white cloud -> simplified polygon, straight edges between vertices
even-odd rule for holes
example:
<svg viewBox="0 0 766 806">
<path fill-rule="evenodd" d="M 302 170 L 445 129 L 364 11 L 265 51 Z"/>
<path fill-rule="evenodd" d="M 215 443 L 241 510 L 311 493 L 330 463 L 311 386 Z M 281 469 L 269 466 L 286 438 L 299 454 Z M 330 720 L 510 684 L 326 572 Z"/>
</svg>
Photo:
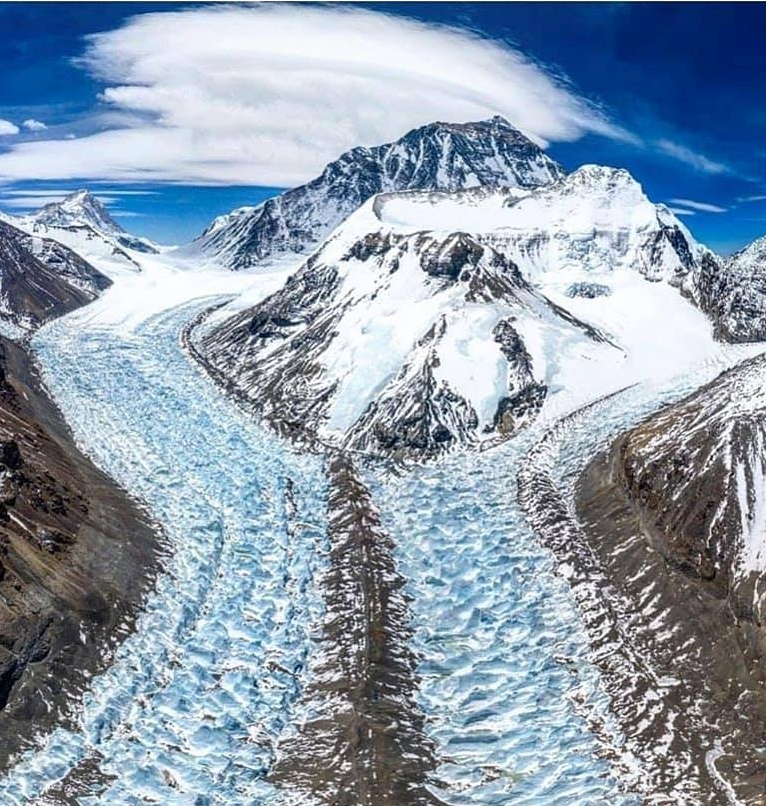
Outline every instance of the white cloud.
<svg viewBox="0 0 766 806">
<path fill-rule="evenodd" d="M 38 194 L 22 195 L 14 195 L 8 194 L 0 197 L 0 205 L 5 208 L 16 210 L 24 210 L 37 209 L 51 202 L 60 202 L 66 193 L 61 191 L 56 191 L 45 195 Z"/>
<path fill-rule="evenodd" d="M 4 119 L 0 119 L 0 136 L 14 135 L 19 133 L 19 129 L 16 125 L 9 121 Z"/>
<path fill-rule="evenodd" d="M 21 210 L 26 210 L 37 209 L 49 203 L 56 202 L 60 202 L 67 193 L 60 191 L 54 191 L 46 195 L 37 194 L 31 195 L 9 195 L 0 197 L 0 205 L 8 209 Z M 101 202 L 107 205 L 115 203 L 119 200 L 115 197 L 105 196 L 97 196 Z"/>
<path fill-rule="evenodd" d="M 723 163 L 716 162 L 682 145 L 670 140 L 662 139 L 656 142 L 657 148 L 663 153 L 680 161 L 690 166 L 698 171 L 711 174 L 729 173 L 731 169 Z"/>
<path fill-rule="evenodd" d="M 71 193 L 76 192 L 72 189 L 65 189 L 54 188 L 48 189 L 12 190 L 6 190 L 1 192 L 4 197 L 24 196 L 31 197 L 48 197 L 55 194 L 60 198 Z"/>
<path fill-rule="evenodd" d="M 0 190 L 0 206 L 8 209 L 21 210 L 37 209 L 51 202 L 59 202 L 66 196 L 72 193 L 77 189 L 48 188 L 50 189 L 18 189 Z M 149 191 L 124 190 L 108 188 L 103 194 L 99 192 L 95 194 L 102 203 L 108 206 L 118 204 L 126 196 L 147 195 L 153 193 Z"/>
<path fill-rule="evenodd" d="M 50 140 L 21 143 L 0 156 L 0 178 L 17 179 L 33 175 L 56 179 L 80 176 L 125 181 L 158 180 L 286 186 L 311 178 L 327 162 L 352 146 L 394 140 L 411 128 L 434 120 L 467 121 L 502 114 L 539 143 L 574 140 L 590 132 L 622 140 L 633 139 L 592 103 L 576 94 L 564 81 L 517 50 L 465 30 L 431 25 L 403 17 L 349 7 L 268 4 L 259 6 L 220 6 L 138 15 L 114 31 L 91 36 L 81 65 L 106 85 L 101 98 L 118 115 L 112 128 L 70 141 Z"/>
<path fill-rule="evenodd" d="M 29 131 L 36 132 L 42 131 L 47 129 L 47 125 L 44 123 L 35 119 L 30 118 L 26 120 L 22 123 L 23 128 Z"/>
<path fill-rule="evenodd" d="M 692 216 L 696 214 L 695 212 L 691 210 L 672 207 L 669 208 L 673 214 L 683 216 Z"/>
<path fill-rule="evenodd" d="M 766 195 L 750 195 L 752 196 L 740 197 L 736 200 L 740 203 L 745 203 L 762 201 L 766 200 Z"/>
<path fill-rule="evenodd" d="M 75 192 L 79 189 L 77 188 L 64 189 L 60 188 L 49 188 L 45 189 L 13 189 L 1 191 L 2 195 L 6 197 L 22 196 L 29 197 L 40 197 L 45 198 L 53 196 L 60 198 Z M 138 196 L 157 195 L 158 191 L 146 190 L 140 190 L 116 188 L 109 187 L 106 191 L 109 197 L 116 196 Z"/>
<path fill-rule="evenodd" d="M 722 213 L 727 212 L 727 208 L 712 204 L 683 198 L 672 198 L 669 202 L 680 205 L 685 208 L 689 208 L 698 211 L 712 213 Z"/>
</svg>

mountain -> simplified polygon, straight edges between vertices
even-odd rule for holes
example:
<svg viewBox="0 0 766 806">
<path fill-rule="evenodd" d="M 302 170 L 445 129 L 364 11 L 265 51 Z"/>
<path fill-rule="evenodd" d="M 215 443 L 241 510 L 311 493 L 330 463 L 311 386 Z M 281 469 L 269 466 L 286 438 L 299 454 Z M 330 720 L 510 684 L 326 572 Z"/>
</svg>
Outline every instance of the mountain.
<svg viewBox="0 0 766 806">
<path fill-rule="evenodd" d="M 108 667 L 112 655 L 103 649 L 122 639 L 140 610 L 159 567 L 160 543 L 137 504 L 79 450 L 69 427 L 47 393 L 26 344 L 0 337 L 0 600 L 0 769 L 8 770 L 9 762 L 38 737 L 81 710 L 78 695 L 94 675 Z M 0 233 L 0 267 L 8 269 L 5 232 Z M 2 298 L 9 299 L 3 273 Z M 28 267 L 35 281 L 42 278 L 33 267 Z"/>
<path fill-rule="evenodd" d="M 59 202 L 49 203 L 31 216 L 32 220 L 39 225 L 51 228 L 90 227 L 101 232 L 116 235 L 122 234 L 123 230 L 111 217 L 102 203 L 86 190 L 80 190 L 66 196 Z"/>
<path fill-rule="evenodd" d="M 586 165 L 550 185 L 534 188 L 476 188 L 458 191 L 386 193 L 373 198 L 341 225 L 274 296 L 195 336 L 195 351 L 211 372 L 281 430 L 380 455 L 422 459 L 452 448 L 507 437 L 536 415 L 550 392 L 611 389 L 689 358 L 690 346 L 712 342 L 712 325 L 690 301 L 701 266 L 715 257 L 696 242 L 668 209 L 651 203 L 627 171 Z"/>
<path fill-rule="evenodd" d="M 569 526 L 567 513 L 551 524 L 551 532 L 567 535 L 568 545 L 582 544 L 580 566 L 573 574 L 580 586 L 603 600 L 594 652 L 609 659 L 607 684 L 627 747 L 635 747 L 656 780 L 653 795 L 668 790 L 666 802 L 762 804 L 765 767 L 762 740 L 766 726 L 766 644 L 766 401 L 763 392 L 766 357 L 761 355 L 741 363 L 678 402 L 659 409 L 600 450 L 577 480 L 574 504 L 576 526 Z M 711 765 L 710 747 L 717 748 L 716 763 Z M 679 786 L 686 788 L 678 801 Z"/>
<path fill-rule="evenodd" d="M 247 268 L 266 258 L 292 253 L 308 253 L 346 218 L 372 196 L 381 192 L 414 189 L 432 189 L 454 190 L 479 186 L 507 186 L 529 188 L 552 182 L 564 176 L 564 170 L 532 142 L 499 115 L 489 120 L 464 124 L 434 123 L 412 130 L 395 142 L 370 148 L 356 147 L 328 165 L 319 177 L 258 206 L 241 208 L 217 219 L 195 242 L 196 249 L 235 270 Z"/>
<path fill-rule="evenodd" d="M 766 236 L 756 240 L 726 260 L 722 270 L 703 271 L 697 283 L 697 295 L 699 303 L 715 322 L 716 332 L 720 339 L 731 342 L 749 342 L 766 340 Z"/>
<path fill-rule="evenodd" d="M 662 410 L 623 438 L 620 481 L 640 512 L 658 550 L 692 577 L 705 580 L 719 598 L 728 597 L 742 615 L 766 625 L 766 509 L 766 401 L 762 392 L 766 358 L 759 356 L 729 370 L 681 402 Z"/>
<path fill-rule="evenodd" d="M 146 239 L 131 235 L 123 230 L 111 217 L 103 204 L 87 190 L 80 190 L 64 197 L 61 201 L 48 204 L 36 212 L 20 217 L 4 217 L 5 221 L 30 234 L 56 240 L 76 252 L 86 260 L 96 262 L 108 268 L 140 270 L 139 263 L 130 251 L 153 254 L 158 252 L 157 247 Z"/>
<path fill-rule="evenodd" d="M 0 220 L 0 320 L 14 328 L 29 330 L 48 320 L 64 314 L 91 301 L 112 284 L 111 280 L 94 268 L 77 254 L 59 242 L 50 239 L 33 236 Z"/>
</svg>

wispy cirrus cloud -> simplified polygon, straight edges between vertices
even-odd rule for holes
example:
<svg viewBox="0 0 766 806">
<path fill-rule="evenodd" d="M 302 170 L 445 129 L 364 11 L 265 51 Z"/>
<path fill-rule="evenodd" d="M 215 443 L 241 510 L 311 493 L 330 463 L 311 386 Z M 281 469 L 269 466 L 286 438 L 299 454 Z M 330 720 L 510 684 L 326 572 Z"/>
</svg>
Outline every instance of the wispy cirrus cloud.
<svg viewBox="0 0 766 806">
<path fill-rule="evenodd" d="M 656 146 L 660 152 L 690 166 L 695 170 L 709 174 L 716 174 L 731 173 L 731 168 L 723 163 L 715 161 L 687 147 L 672 140 L 666 139 L 661 139 L 656 142 Z"/>
<path fill-rule="evenodd" d="M 213 6 L 138 15 L 116 30 L 91 36 L 79 64 L 106 85 L 100 97 L 114 118 L 109 128 L 68 141 L 50 138 L 18 143 L 0 156 L 0 178 L 13 180 L 31 176 L 42 178 L 97 177 L 115 180 L 154 180 L 286 186 L 305 180 L 347 148 L 393 140 L 412 127 L 436 120 L 466 121 L 502 114 L 540 144 L 574 140 L 590 133 L 628 142 L 636 139 L 613 122 L 601 108 L 574 90 L 565 80 L 513 47 L 468 31 L 359 8 L 266 4 L 258 6 Z"/>
<path fill-rule="evenodd" d="M 76 191 L 76 187 L 64 188 L 6 189 L 0 189 L 0 206 L 8 210 L 19 211 L 35 210 L 49 203 L 61 201 L 64 197 Z M 100 201 L 108 206 L 119 204 L 126 197 L 157 195 L 156 191 L 114 188 L 109 188 L 96 194 Z M 125 211 L 121 215 L 129 215 Z"/>
<path fill-rule="evenodd" d="M 33 118 L 30 118 L 23 121 L 22 127 L 28 131 L 34 132 L 38 132 L 46 130 L 48 128 L 46 124 L 40 121 Z"/>
<path fill-rule="evenodd" d="M 0 180 L 85 178 L 122 182 L 164 181 L 207 184 L 294 185 L 314 176 L 329 161 L 353 146 L 375 144 L 395 139 L 409 129 L 434 120 L 467 121 L 501 114 L 541 145 L 576 140 L 590 133 L 660 154 L 706 174 L 733 173 L 730 167 L 684 145 L 679 135 L 660 139 L 663 123 L 641 127 L 641 136 L 626 130 L 606 110 L 573 87 L 566 78 L 503 41 L 486 38 L 474 32 L 352 6 L 319 6 L 296 4 L 220 5 L 139 14 L 114 30 L 90 36 L 78 64 L 103 84 L 99 105 L 88 117 L 57 126 L 53 116 L 47 125 L 31 116 L 22 124 L 25 136 L 6 142 L 0 157 Z M 19 126 L 0 120 L 0 134 L 19 134 Z"/>
<path fill-rule="evenodd" d="M 701 212 L 712 213 L 722 213 L 727 212 L 727 208 L 717 205 L 709 203 L 696 201 L 684 198 L 673 198 L 669 201 L 684 208 Z"/>
<path fill-rule="evenodd" d="M 674 214 L 680 216 L 692 216 L 696 214 L 695 211 L 676 207 L 669 207 L 670 211 Z"/>
</svg>

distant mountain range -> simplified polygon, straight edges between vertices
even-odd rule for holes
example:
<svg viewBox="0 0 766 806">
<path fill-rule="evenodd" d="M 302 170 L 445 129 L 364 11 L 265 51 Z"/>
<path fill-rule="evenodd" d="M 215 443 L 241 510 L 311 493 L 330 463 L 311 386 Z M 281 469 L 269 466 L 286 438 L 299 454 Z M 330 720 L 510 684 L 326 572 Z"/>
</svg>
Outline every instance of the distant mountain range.
<svg viewBox="0 0 766 806">
<path fill-rule="evenodd" d="M 36 212 L 21 216 L 0 215 L 1 220 L 32 235 L 55 240 L 77 252 L 86 260 L 99 261 L 118 270 L 123 269 L 140 270 L 139 262 L 130 252 L 149 254 L 157 253 L 158 249 L 151 241 L 129 234 L 113 220 L 103 204 L 87 190 L 80 190 L 64 197 L 61 201 L 48 204 Z"/>
<path fill-rule="evenodd" d="M 91 301 L 112 284 L 111 280 L 66 246 L 53 239 L 34 236 L 0 220 L 0 322 L 6 323 L 6 332 L 28 331 L 48 320 L 64 314 Z"/>
</svg>

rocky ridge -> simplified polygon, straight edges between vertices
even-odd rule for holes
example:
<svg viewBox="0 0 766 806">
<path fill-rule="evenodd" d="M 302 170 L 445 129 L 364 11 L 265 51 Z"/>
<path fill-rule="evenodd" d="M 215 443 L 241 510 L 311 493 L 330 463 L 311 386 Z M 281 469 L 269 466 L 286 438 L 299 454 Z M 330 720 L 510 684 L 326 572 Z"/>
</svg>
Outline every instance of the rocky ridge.
<svg viewBox="0 0 766 806">
<path fill-rule="evenodd" d="M 23 331 L 33 329 L 48 320 L 69 312 L 91 301 L 112 284 L 112 281 L 67 247 L 52 239 L 33 236 L 0 220 L 0 317 L 6 324 Z"/>
<path fill-rule="evenodd" d="M 77 253 L 83 259 L 120 270 L 140 271 L 140 262 L 134 254 L 155 254 L 159 251 L 157 246 L 147 239 L 128 234 L 109 214 L 102 202 L 88 190 L 80 190 L 66 196 L 60 201 L 47 204 L 37 211 L 23 216 L 3 216 L 2 220 L 34 237 L 55 241 Z"/>
</svg>

